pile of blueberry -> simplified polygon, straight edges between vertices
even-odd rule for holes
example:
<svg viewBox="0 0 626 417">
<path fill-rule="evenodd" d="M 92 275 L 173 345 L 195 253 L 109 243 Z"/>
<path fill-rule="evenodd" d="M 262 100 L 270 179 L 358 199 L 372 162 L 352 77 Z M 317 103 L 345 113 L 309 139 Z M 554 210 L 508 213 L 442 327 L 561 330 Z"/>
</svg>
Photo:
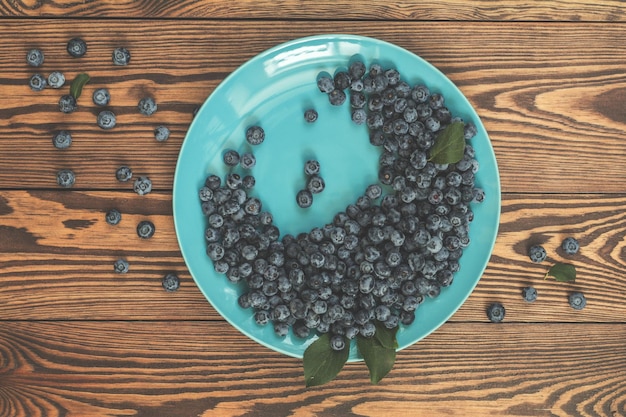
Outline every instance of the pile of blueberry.
<svg viewBox="0 0 626 417">
<path fill-rule="evenodd" d="M 281 235 L 270 214 L 262 210 L 261 200 L 231 172 L 223 179 L 209 174 L 199 194 L 203 212 L 207 220 L 205 232 L 207 252 L 217 272 L 225 275 L 232 283 L 241 283 L 244 290 L 239 299 L 240 307 L 253 309 L 254 318 L 259 325 L 271 323 L 277 335 L 286 336 L 291 328 L 296 337 L 305 338 L 312 333 L 331 333 L 331 348 L 339 350 L 358 334 L 368 338 L 375 334 L 377 324 L 390 328 L 411 324 L 415 318 L 415 311 L 427 297 L 436 298 L 445 287 L 452 284 L 463 250 L 470 243 L 469 227 L 473 217 L 471 205 L 485 199 L 483 190 L 474 185 L 474 177 L 479 167 L 473 147 L 467 142 L 463 159 L 456 163 L 436 164 L 429 161 L 429 152 L 440 130 L 460 119 L 453 117 L 445 106 L 443 96 L 429 91 L 425 85 L 410 86 L 402 80 L 398 71 L 373 64 L 367 70 L 364 62 L 356 61 L 350 64 L 348 71 L 338 71 L 335 76 L 321 75 L 316 82 L 320 91 L 327 94 L 331 105 L 340 106 L 348 102 L 352 110 L 352 121 L 368 125 L 370 143 L 380 148 L 379 183 L 371 184 L 357 200 L 335 215 L 332 222 L 297 235 Z M 470 140 L 477 132 L 474 124 L 465 123 L 465 139 Z M 259 145 L 263 140 L 251 141 L 249 130 L 245 136 L 250 144 Z M 263 129 L 255 125 L 252 129 L 258 133 Z M 314 122 L 310 114 L 304 121 Z"/>
</svg>

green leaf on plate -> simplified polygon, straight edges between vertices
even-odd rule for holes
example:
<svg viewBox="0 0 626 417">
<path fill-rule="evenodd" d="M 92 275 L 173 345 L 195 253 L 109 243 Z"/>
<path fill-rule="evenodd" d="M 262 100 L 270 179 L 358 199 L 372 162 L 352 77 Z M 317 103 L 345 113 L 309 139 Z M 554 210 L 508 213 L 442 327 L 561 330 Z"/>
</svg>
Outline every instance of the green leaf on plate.
<svg viewBox="0 0 626 417">
<path fill-rule="evenodd" d="M 70 86 L 70 95 L 77 99 L 79 98 L 82 92 L 83 87 L 89 82 L 90 78 L 88 74 L 84 73 L 79 73 L 76 77 L 72 82 Z"/>
<path fill-rule="evenodd" d="M 381 325 L 377 324 L 377 330 L 375 336 L 370 338 L 366 338 L 361 336 L 357 336 L 357 346 L 369 370 L 371 383 L 376 384 L 386 376 L 392 368 L 395 362 L 397 345 L 396 334 L 398 327 L 392 329 L 388 329 Z"/>
<path fill-rule="evenodd" d="M 327 334 L 322 334 L 318 339 L 308 346 L 303 355 L 304 374 L 306 387 L 319 386 L 331 381 L 337 376 L 347 361 L 349 356 L 349 343 L 346 343 L 346 347 L 340 351 L 333 350 L 330 345 L 330 336 Z"/>
<path fill-rule="evenodd" d="M 465 146 L 464 131 L 464 123 L 459 121 L 452 123 L 439 132 L 434 143 L 429 153 L 429 161 L 439 164 L 450 164 L 458 162 L 463 158 Z"/>
<path fill-rule="evenodd" d="M 576 271 L 575 266 L 571 264 L 561 263 L 557 263 L 549 269 L 544 278 L 545 279 L 550 276 L 554 277 L 556 281 L 561 282 L 575 282 L 576 276 Z"/>
</svg>

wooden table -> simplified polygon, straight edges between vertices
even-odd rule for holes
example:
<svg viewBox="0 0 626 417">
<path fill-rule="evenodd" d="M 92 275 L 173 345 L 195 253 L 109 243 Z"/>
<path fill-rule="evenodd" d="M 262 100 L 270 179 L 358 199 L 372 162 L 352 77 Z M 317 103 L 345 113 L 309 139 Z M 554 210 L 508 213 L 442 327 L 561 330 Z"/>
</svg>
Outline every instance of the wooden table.
<svg viewBox="0 0 626 417">
<path fill-rule="evenodd" d="M 231 0 L 3 2 L 0 6 L 0 376 L 0 416 L 396 416 L 626 416 L 626 110 L 626 6 L 619 0 L 523 0 L 359 1 Z M 172 181 L 178 152 L 195 110 L 226 76 L 256 54 L 284 41 L 321 33 L 362 34 L 392 42 L 425 58 L 455 82 L 479 113 L 493 142 L 502 180 L 502 214 L 498 238 L 489 264 L 475 291 L 451 319 L 427 338 L 399 353 L 393 371 L 378 385 L 370 385 L 364 363 L 349 363 L 335 381 L 321 387 L 305 389 L 301 361 L 271 351 L 235 331 L 213 310 L 192 280 L 179 251 L 172 218 Z M 91 75 L 78 111 L 64 116 L 57 109 L 59 90 L 30 91 L 27 80 L 38 70 L 25 65 L 26 52 L 36 46 L 47 54 L 42 73 L 61 69 L 70 81 L 80 71 Z M 110 89 L 119 124 L 111 132 L 99 129 L 89 95 L 99 85 Z M 140 197 L 114 176 L 120 165 L 130 165 L 136 175 L 150 176 L 154 192 Z M 542 279 L 550 263 L 567 260 L 579 271 L 575 284 Z M 75 35 L 87 41 L 89 51 L 83 59 L 70 59 L 64 46 Z M 56 150 L 50 141 L 55 130 L 70 128 L 74 141 L 68 150 Z M 503 324 L 488 323 L 484 309 L 497 300 L 508 309 Z M 109 55 L 116 46 L 126 46 L 132 53 L 131 65 L 114 68 Z M 566 259 L 557 249 L 566 236 L 575 236 L 582 246 L 579 255 Z M 530 243 L 542 243 L 550 254 L 547 262 L 533 265 L 526 255 Z M 151 94 L 160 106 L 151 119 L 137 114 L 137 101 Z M 77 174 L 74 188 L 62 189 L 54 182 L 57 170 L 70 167 Z M 139 240 L 134 227 L 144 218 L 154 222 L 157 231 L 153 239 Z M 171 270 L 181 276 L 181 289 L 168 294 L 161 286 L 162 276 Z M 568 305 L 568 293 L 584 291 L 589 305 L 577 312 Z M 155 124 L 166 124 L 172 132 L 168 141 L 158 144 L 152 135 Z M 123 221 L 114 228 L 104 222 L 105 211 L 115 207 L 122 211 Z M 525 303 L 520 289 L 533 284 L 540 294 L 536 303 Z M 112 264 L 119 256 L 129 260 L 130 272 L 114 274 Z"/>
</svg>

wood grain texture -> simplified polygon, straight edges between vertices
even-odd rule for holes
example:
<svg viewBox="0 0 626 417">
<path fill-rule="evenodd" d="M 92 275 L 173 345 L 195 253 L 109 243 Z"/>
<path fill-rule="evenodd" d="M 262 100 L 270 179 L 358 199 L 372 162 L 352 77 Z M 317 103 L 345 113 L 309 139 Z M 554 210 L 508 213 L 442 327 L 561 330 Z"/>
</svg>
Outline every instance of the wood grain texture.
<svg viewBox="0 0 626 417">
<path fill-rule="evenodd" d="M 435 2 L 407 1 L 390 1 L 362 0 L 356 5 L 348 0 L 333 1 L 327 0 L 289 0 L 278 3 L 270 0 L 240 0 L 236 1 L 222 0 L 205 1 L 191 0 L 170 0 L 166 2 L 157 0 L 67 0 L 51 2 L 44 1 L 13 0 L 0 3 L 0 16 L 26 16 L 35 18 L 42 17 L 134 18 L 239 19 L 293 19 L 406 20 L 421 20 L 536 21 L 624 21 L 624 3 L 618 0 L 555 0 L 519 1 L 511 0 L 495 2 L 487 0 L 443 0 Z"/>
<path fill-rule="evenodd" d="M 0 37 L 7 40 L 0 52 L 0 91 L 0 148 L 4 154 L 0 164 L 0 188 L 55 188 L 55 173 L 62 168 L 71 168 L 77 173 L 76 189 L 120 189 L 113 174 L 119 165 L 128 164 L 137 172 L 150 176 L 157 190 L 170 190 L 179 149 L 195 109 L 229 73 L 261 51 L 287 40 L 317 33 L 355 33 L 373 36 L 398 44 L 430 61 L 455 82 L 476 108 L 490 135 L 500 166 L 503 190 L 510 192 L 597 192 L 622 193 L 626 174 L 623 161 L 626 157 L 626 116 L 623 110 L 626 82 L 623 64 L 626 58 L 626 34 L 621 25 L 513 23 L 501 24 L 450 22 L 425 23 L 375 22 L 254 22 L 197 22 L 162 21 L 158 26 L 149 21 L 133 21 L 133 31 L 129 31 L 127 22 L 118 20 L 92 21 L 42 20 L 36 25 L 21 19 L 3 21 Z M 56 107 L 61 92 L 49 89 L 37 94 L 27 87 L 28 77 L 36 71 L 23 63 L 27 49 L 38 45 L 44 48 L 48 58 L 41 71 L 64 70 L 69 81 L 81 70 L 92 75 L 77 112 L 63 116 Z M 110 131 L 99 130 L 95 122 L 98 110 L 89 100 L 94 88 L 108 86 L 112 96 L 111 108 L 118 116 L 118 126 Z M 70 36 L 84 36 L 90 49 L 85 58 L 71 60 L 64 49 Z M 109 59 L 113 48 L 123 44 L 133 52 L 132 64 L 126 68 L 113 67 Z M 62 152 L 51 147 L 52 134 L 58 129 L 69 129 L 75 138 L 72 147 Z M 154 95 L 160 109 L 151 117 L 141 116 L 135 108 L 140 98 Z M 155 143 L 152 130 L 160 123 L 172 128 L 172 137 L 166 143 Z"/>
<path fill-rule="evenodd" d="M 153 193 L 140 197 L 131 192 L 104 192 L 0 191 L 0 297 L 0 320 L 78 319 L 159 320 L 175 317 L 198 320 L 219 318 L 195 285 L 187 270 L 178 248 L 171 212 L 171 194 Z M 519 194 L 504 194 L 500 228 L 493 254 L 483 277 L 467 302 L 453 317 L 453 321 L 486 321 L 485 309 L 491 302 L 502 301 L 507 308 L 507 321 L 522 322 L 552 321 L 559 322 L 626 322 L 626 217 L 626 196 Z M 576 284 L 564 284 L 542 279 L 550 265 L 557 261 L 573 263 L 579 271 Z M 161 287 L 161 277 L 170 270 L 178 273 L 182 281 L 181 289 L 175 293 L 165 293 Z M 588 298 L 588 306 L 583 312 L 574 312 L 567 304 L 568 292 L 582 290 Z M 543 264 L 532 264 L 526 254 L 529 246 L 536 243 L 543 244 L 550 255 Z M 582 251 L 576 256 L 565 256 L 558 247 L 566 236 L 575 236 L 580 242 Z M 145 218 L 153 221 L 157 230 L 153 238 L 144 241 L 136 235 L 136 224 Z M 533 284 L 539 292 L 539 300 L 531 305 L 521 299 L 521 288 Z M 104 213 L 115 206 L 122 212 L 122 222 L 116 226 L 105 224 Z M 130 262 L 130 271 L 122 276 L 113 272 L 113 262 L 121 256 Z"/>
<path fill-rule="evenodd" d="M 378 386 L 370 385 L 365 364 L 348 363 L 336 380 L 325 386 L 312 389 L 304 389 L 301 361 L 275 353 L 243 337 L 225 323 L 176 321 L 172 322 L 36 322 L 12 322 L 0 327 L 0 415 L 14 417 L 65 416 L 298 416 L 428 416 L 437 415 L 460 416 L 560 416 L 564 417 L 621 416 L 626 414 L 626 329 L 626 325 L 532 324 L 448 324 L 417 344 L 399 353 L 394 368 Z"/>
</svg>

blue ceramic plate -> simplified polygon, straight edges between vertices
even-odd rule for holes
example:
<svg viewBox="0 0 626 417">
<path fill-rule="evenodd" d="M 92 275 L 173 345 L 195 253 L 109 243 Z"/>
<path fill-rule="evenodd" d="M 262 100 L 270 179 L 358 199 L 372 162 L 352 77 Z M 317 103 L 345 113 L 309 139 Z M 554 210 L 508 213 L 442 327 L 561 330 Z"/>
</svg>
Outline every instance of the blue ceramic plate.
<svg viewBox="0 0 626 417">
<path fill-rule="evenodd" d="M 225 276 L 217 274 L 205 252 L 204 230 L 206 226 L 197 193 L 210 173 L 222 176 L 227 172 L 221 158 L 225 149 L 251 150 L 245 139 L 245 128 L 257 124 L 265 128 L 266 140 L 254 149 L 257 163 L 252 172 L 257 181 L 254 192 L 262 201 L 264 210 L 271 212 L 282 234 L 297 234 L 332 221 L 334 215 L 356 200 L 369 184 L 377 182 L 379 149 L 369 143 L 367 129 L 351 122 L 349 103 L 339 107 L 330 106 L 327 96 L 317 90 L 316 79 L 321 72 L 334 73 L 339 68 L 346 68 L 351 59 L 359 57 L 368 65 L 376 61 L 384 66 L 395 67 L 409 84 L 424 83 L 434 92 L 442 93 L 452 114 L 477 125 L 478 133 L 472 140 L 480 166 L 475 182 L 486 191 L 485 201 L 472 207 L 475 213 L 470 232 L 471 243 L 461 258 L 461 267 L 450 287 L 443 289 L 439 297 L 425 301 L 416 312 L 416 321 L 411 325 L 400 329 L 397 336 L 400 350 L 413 344 L 434 331 L 456 312 L 477 284 L 489 260 L 497 232 L 500 212 L 500 185 L 495 156 L 487 134 L 477 114 L 464 96 L 449 79 L 423 59 L 395 45 L 371 38 L 349 35 L 320 35 L 296 40 L 277 46 L 258 55 L 229 75 L 215 90 L 199 110 L 182 145 L 176 168 L 173 191 L 173 212 L 178 241 L 188 268 L 199 288 L 217 311 L 233 326 L 252 339 L 276 351 L 299 358 L 315 336 L 303 341 L 290 334 L 285 338 L 275 336 L 272 325 L 260 326 L 255 323 L 251 311 L 240 308 L 236 301 L 243 287 L 229 283 Z M 326 189 L 315 197 L 314 205 L 305 211 L 295 204 L 295 194 L 305 184 L 302 169 L 305 159 L 315 158 L 320 161 L 322 175 L 326 182 Z M 320 115 L 316 123 L 306 123 L 302 115 L 307 108 L 315 108 Z M 350 361 L 361 360 L 353 342 L 350 354 Z"/>
</svg>

